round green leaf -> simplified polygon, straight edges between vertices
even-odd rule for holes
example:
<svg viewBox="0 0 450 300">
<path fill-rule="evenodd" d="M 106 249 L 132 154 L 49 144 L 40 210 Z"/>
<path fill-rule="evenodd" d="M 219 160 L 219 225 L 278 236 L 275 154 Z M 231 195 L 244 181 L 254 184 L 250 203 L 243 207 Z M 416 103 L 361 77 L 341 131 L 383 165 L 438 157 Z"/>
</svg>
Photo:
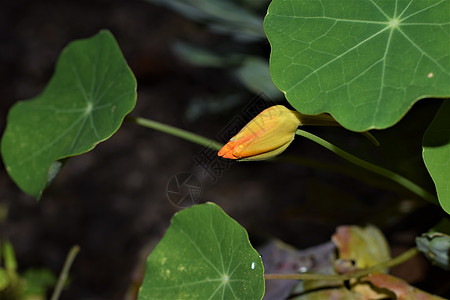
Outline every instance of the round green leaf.
<svg viewBox="0 0 450 300">
<path fill-rule="evenodd" d="M 91 150 L 96 144 L 109 138 L 120 126 L 124 118 L 134 107 L 136 100 L 136 81 L 123 56 L 112 34 L 108 31 L 102 31 L 90 38 L 72 42 L 63 50 L 57 63 L 55 72 L 42 94 L 28 101 L 19 102 L 12 107 L 8 115 L 7 126 L 2 139 L 1 150 L 6 168 L 12 178 L 24 192 L 39 198 L 47 183 L 49 175 L 54 176 L 53 170 L 58 169 L 54 163 L 63 158 L 80 154 Z"/>
<path fill-rule="evenodd" d="M 263 265 L 259 254 L 254 250 L 249 241 L 245 229 L 227 215 L 223 210 L 213 203 L 208 203 L 188 208 L 176 214 L 173 218 L 170 226 L 165 235 L 148 258 L 145 276 L 139 295 L 139 300 L 156 299 L 262 299 L 264 291 Z"/>
<path fill-rule="evenodd" d="M 270 63 L 271 76 L 277 87 L 284 92 L 288 101 L 299 111 L 306 114 L 331 113 L 339 123 L 351 130 L 362 131 L 374 128 L 385 128 L 393 125 L 402 117 L 417 100 L 426 97 L 445 97 L 450 95 L 450 0 L 348 0 L 344 1 L 328 0 L 273 0 L 269 8 L 264 24 L 265 30 L 272 48 Z"/>
<path fill-rule="evenodd" d="M 435 184 L 439 202 L 443 209 L 450 215 L 450 100 L 445 100 L 424 135 L 422 146 L 423 146 L 423 159 L 428 170 Z"/>
</svg>

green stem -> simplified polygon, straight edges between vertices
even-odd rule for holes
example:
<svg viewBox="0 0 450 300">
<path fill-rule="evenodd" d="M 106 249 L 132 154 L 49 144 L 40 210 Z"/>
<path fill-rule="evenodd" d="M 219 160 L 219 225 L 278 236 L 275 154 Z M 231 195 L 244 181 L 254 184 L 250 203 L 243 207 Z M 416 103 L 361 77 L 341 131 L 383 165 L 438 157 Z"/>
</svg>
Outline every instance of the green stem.
<svg viewBox="0 0 450 300">
<path fill-rule="evenodd" d="M 304 137 L 309 139 L 314 142 L 326 148 L 341 157 L 361 167 L 380 175 L 390 179 L 396 182 L 420 197 L 429 201 L 434 204 L 438 203 L 436 198 L 431 194 L 416 184 L 402 176 L 394 172 L 384 168 L 361 159 L 353 155 L 326 141 L 315 135 L 303 130 L 296 130 L 296 134 Z"/>
<path fill-rule="evenodd" d="M 215 141 L 182 129 L 181 129 L 168 125 L 155 121 L 143 118 L 127 116 L 126 119 L 127 120 L 142 126 L 148 128 L 154 129 L 186 140 L 203 146 L 208 147 L 214 150 L 220 150 L 224 146 L 220 143 Z"/>
<path fill-rule="evenodd" d="M 420 252 L 415 247 L 410 249 L 398 256 L 394 258 L 378 264 L 372 267 L 344 274 L 335 274 L 337 275 L 329 274 L 264 274 L 265 279 L 283 279 L 306 280 L 314 280 L 337 281 L 342 281 L 349 280 L 353 278 L 358 278 L 363 277 L 371 273 L 395 266 L 400 264 L 410 259 Z"/>
<path fill-rule="evenodd" d="M 77 255 L 80 250 L 80 248 L 77 244 L 70 249 L 70 250 L 67 256 L 62 270 L 60 274 L 56 285 L 50 300 L 57 300 L 59 297 L 64 287 L 64 285 L 67 279 L 69 271 L 73 262 Z"/>
</svg>

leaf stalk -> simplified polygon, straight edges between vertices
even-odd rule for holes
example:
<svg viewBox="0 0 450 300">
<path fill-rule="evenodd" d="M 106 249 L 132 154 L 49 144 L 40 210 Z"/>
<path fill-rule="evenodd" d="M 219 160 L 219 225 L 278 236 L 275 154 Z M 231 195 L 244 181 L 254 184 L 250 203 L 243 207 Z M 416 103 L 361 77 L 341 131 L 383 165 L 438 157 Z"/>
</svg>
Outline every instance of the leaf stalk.
<svg viewBox="0 0 450 300">
<path fill-rule="evenodd" d="M 224 146 L 220 143 L 215 141 L 182 129 L 178 128 L 165 124 L 156 121 L 143 118 L 139 117 L 135 117 L 127 116 L 126 120 L 147 128 L 153 129 L 175 136 L 194 143 L 210 148 L 214 150 L 219 150 Z"/>
<path fill-rule="evenodd" d="M 413 193 L 426 200 L 434 204 L 438 204 L 436 197 L 418 185 L 414 183 L 408 179 L 404 177 L 399 174 L 359 158 L 349 153 L 325 140 L 313 134 L 303 130 L 298 129 L 296 132 L 297 135 L 304 137 L 316 143 L 333 152 L 337 155 L 341 157 L 352 163 L 368 170 L 372 172 L 387 178 L 399 184 Z"/>
<path fill-rule="evenodd" d="M 279 279 L 302 280 L 313 280 L 336 281 L 344 281 L 349 280 L 353 278 L 358 278 L 366 276 L 371 273 L 379 271 L 383 269 L 392 267 L 400 264 L 410 259 L 419 253 L 419 252 L 415 246 L 394 258 L 380 263 L 374 266 L 368 268 L 347 273 L 343 274 L 311 274 L 307 273 L 297 274 L 264 274 L 265 279 L 270 280 Z"/>
</svg>

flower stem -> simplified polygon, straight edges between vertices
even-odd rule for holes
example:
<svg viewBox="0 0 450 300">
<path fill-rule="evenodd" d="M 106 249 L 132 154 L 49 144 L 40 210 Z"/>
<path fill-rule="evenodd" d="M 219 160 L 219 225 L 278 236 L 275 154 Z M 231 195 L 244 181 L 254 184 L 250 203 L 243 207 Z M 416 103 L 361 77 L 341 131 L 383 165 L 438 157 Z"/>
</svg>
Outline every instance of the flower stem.
<svg viewBox="0 0 450 300">
<path fill-rule="evenodd" d="M 67 279 L 69 271 L 73 262 L 77 255 L 80 250 L 80 248 L 78 245 L 74 245 L 70 250 L 65 260 L 63 268 L 60 274 L 56 285 L 50 300 L 55 300 L 59 299 L 59 297 L 63 289 Z"/>
<path fill-rule="evenodd" d="M 323 139 L 315 135 L 303 130 L 298 129 L 296 132 L 297 135 L 305 137 L 318 144 L 333 152 L 339 156 L 359 166 L 377 174 L 385 177 L 391 179 L 420 197 L 429 201 L 434 204 L 438 204 L 436 197 L 434 196 L 424 189 L 411 181 L 400 175 L 394 172 L 384 168 L 361 159 L 345 151 Z"/>
<path fill-rule="evenodd" d="M 369 274 L 380 270 L 398 265 L 410 259 L 420 252 L 415 247 L 406 251 L 398 256 L 394 258 L 380 263 L 372 267 L 344 274 L 283 274 L 264 274 L 265 279 L 283 279 L 306 280 L 314 280 L 337 281 L 342 281 L 349 280 L 355 278 L 363 277 Z"/>
<path fill-rule="evenodd" d="M 224 146 L 220 143 L 215 141 L 179 128 L 178 128 L 155 121 L 143 118 L 127 116 L 126 119 L 127 120 L 144 127 L 154 129 L 186 140 L 203 146 L 208 147 L 214 150 L 219 150 Z"/>
</svg>

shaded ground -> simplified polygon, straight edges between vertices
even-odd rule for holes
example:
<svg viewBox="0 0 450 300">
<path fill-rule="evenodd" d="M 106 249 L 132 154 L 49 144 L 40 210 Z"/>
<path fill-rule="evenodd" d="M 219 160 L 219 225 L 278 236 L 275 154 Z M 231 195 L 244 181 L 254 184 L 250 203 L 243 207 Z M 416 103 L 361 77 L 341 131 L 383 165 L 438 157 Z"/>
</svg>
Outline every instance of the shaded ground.
<svg viewBox="0 0 450 300">
<path fill-rule="evenodd" d="M 45 193 L 40 203 L 20 192 L 2 168 L 0 175 L 0 202 L 10 205 L 8 220 L 1 232 L 11 239 L 16 250 L 20 268 L 47 267 L 58 274 L 70 246 L 80 244 L 81 251 L 72 270 L 72 283 L 61 299 L 122 299 L 131 283 L 140 279 L 140 263 L 162 236 L 176 208 L 166 199 L 167 183 L 171 177 L 182 171 L 195 172 L 193 158 L 201 151 L 201 147 L 164 134 L 126 123 L 111 139 L 97 146 L 94 151 L 69 160 L 53 184 Z M 194 96 L 220 95 L 245 88 L 218 69 L 195 68 L 180 61 L 170 52 L 170 44 L 179 39 L 192 40 L 211 45 L 228 38 L 209 33 L 206 29 L 167 10 L 142 1 L 37 1 L 19 0 L 0 4 L 0 128 L 4 129 L 7 110 L 16 100 L 32 98 L 41 91 L 52 74 L 55 62 L 62 48 L 74 39 L 89 37 L 105 27 L 113 32 L 138 81 L 138 103 L 133 115 L 146 117 L 184 128 L 214 139 L 239 112 L 240 107 L 215 115 L 206 115 L 193 122 L 186 122 L 185 111 Z M 201 201 L 214 201 L 254 235 L 267 237 L 274 236 L 301 248 L 319 244 L 329 240 L 337 225 L 374 223 L 380 225 L 392 244 L 394 255 L 413 245 L 414 236 L 432 226 L 442 213 L 439 209 L 428 206 L 404 219 L 399 211 L 416 203 L 413 196 L 402 190 L 388 191 L 339 173 L 282 162 L 261 163 L 235 164 L 214 183 L 205 180 Z M 430 265 L 421 257 L 393 271 L 426 291 L 449 297 L 448 274 Z M 336 164 L 352 172 L 361 172 L 308 141 L 297 141 L 286 153 Z M 337 128 L 318 132 L 350 149 L 368 149 L 367 140 Z M 419 150 L 417 139 L 409 142 L 407 135 L 400 141 L 397 132 L 393 131 L 379 136 L 395 148 L 410 143 Z M 409 128 L 415 114 L 435 111 L 437 104 L 418 104 L 400 126 Z M 373 155 L 388 165 L 402 157 L 404 149 L 391 158 L 381 157 L 374 149 L 367 155 Z M 420 137 L 425 127 L 419 124 L 409 134 Z M 407 161 L 409 165 L 420 164 L 420 156 Z M 261 53 L 268 52 L 268 45 L 262 45 Z M 248 92 L 248 101 L 256 97 Z M 363 172 L 354 176 L 361 177 L 368 175 Z M 402 170 L 409 174 L 408 166 Z"/>
</svg>

